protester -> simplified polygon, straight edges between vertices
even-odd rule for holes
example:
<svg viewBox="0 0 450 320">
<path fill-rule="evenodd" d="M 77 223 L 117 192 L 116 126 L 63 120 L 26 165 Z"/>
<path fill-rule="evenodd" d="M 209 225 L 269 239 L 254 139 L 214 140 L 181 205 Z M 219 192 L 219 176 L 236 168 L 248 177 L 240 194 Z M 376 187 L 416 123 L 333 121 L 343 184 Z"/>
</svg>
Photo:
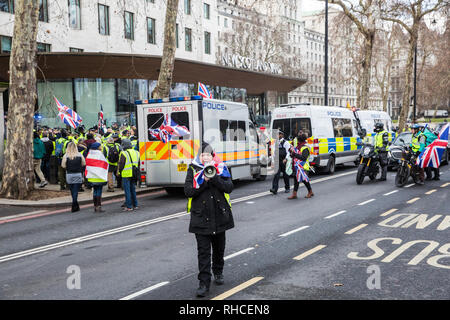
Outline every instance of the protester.
<svg viewBox="0 0 450 320">
<path fill-rule="evenodd" d="M 138 209 L 138 205 L 135 186 L 138 178 L 133 175 L 133 167 L 139 167 L 139 153 L 133 149 L 131 141 L 128 139 L 124 139 L 121 146 L 123 150 L 120 153 L 118 165 L 118 171 L 122 178 L 122 182 L 125 195 L 125 199 L 126 205 L 123 209 L 123 211 L 132 211 Z"/>
<path fill-rule="evenodd" d="M 211 279 L 211 247 L 212 249 L 212 269 L 216 284 L 220 285 L 224 283 L 223 273 L 224 261 L 225 239 L 225 231 L 234 227 L 234 221 L 232 215 L 231 206 L 229 200 L 229 194 L 233 189 L 233 183 L 227 169 L 223 169 L 222 173 L 218 172 L 214 177 L 210 179 L 204 176 L 203 171 L 206 164 L 211 164 L 214 158 L 214 153 L 209 144 L 203 143 L 201 149 L 200 154 L 189 167 L 186 178 L 184 188 L 185 195 L 189 198 L 188 203 L 188 210 L 191 214 L 189 229 L 190 232 L 195 234 L 197 242 L 199 274 L 198 272 L 199 287 L 197 290 L 197 297 L 205 297 L 209 291 Z"/>
<path fill-rule="evenodd" d="M 45 147 L 39 136 L 38 132 L 34 132 L 33 145 L 33 160 L 34 170 L 40 180 L 40 188 L 41 188 L 45 187 L 48 183 L 45 178 L 41 170 L 41 163 L 42 159 L 45 155 Z"/>
<path fill-rule="evenodd" d="M 46 180 L 47 181 L 51 180 L 50 179 L 50 159 L 54 150 L 54 142 L 49 139 L 48 135 L 48 131 L 44 131 L 42 134 L 42 138 L 41 139 L 44 145 L 45 149 L 45 153 L 43 159 L 42 157 L 41 169 L 43 173 Z"/>
<path fill-rule="evenodd" d="M 86 177 L 93 188 L 93 192 L 94 212 L 103 212 L 101 205 L 102 190 L 103 186 L 107 184 L 108 168 L 108 163 L 102 152 L 102 148 L 100 143 L 96 142 L 90 145 L 90 150 L 86 159 Z"/>
<path fill-rule="evenodd" d="M 72 196 L 72 212 L 76 212 L 80 210 L 77 199 L 79 190 L 81 187 L 83 180 L 83 167 L 86 166 L 86 162 L 84 158 L 80 153 L 77 148 L 74 142 L 70 142 L 67 148 L 66 153 L 63 158 L 61 166 L 66 169 L 66 180 Z"/>
<path fill-rule="evenodd" d="M 108 174 L 108 187 L 107 191 L 110 192 L 114 192 L 114 181 L 113 176 L 117 174 L 117 170 L 119 157 L 120 156 L 121 148 L 119 144 L 115 143 L 113 137 L 111 136 L 107 138 L 107 142 L 103 150 L 104 156 L 105 156 L 107 160 L 109 165 Z"/>
</svg>

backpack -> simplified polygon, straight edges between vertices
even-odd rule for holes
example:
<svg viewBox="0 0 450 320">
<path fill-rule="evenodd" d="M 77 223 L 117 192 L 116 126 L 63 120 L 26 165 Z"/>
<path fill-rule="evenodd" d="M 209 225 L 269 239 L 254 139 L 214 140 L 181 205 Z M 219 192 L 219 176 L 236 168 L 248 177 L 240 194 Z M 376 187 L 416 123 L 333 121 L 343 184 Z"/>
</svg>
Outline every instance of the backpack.
<svg viewBox="0 0 450 320">
<path fill-rule="evenodd" d="M 108 146 L 108 161 L 112 163 L 117 163 L 119 159 L 119 151 L 117 149 L 116 145 L 112 145 L 114 146 Z"/>
<path fill-rule="evenodd" d="M 61 139 L 60 141 L 59 138 L 56 142 L 55 149 L 55 156 L 61 158 L 63 155 L 63 151 L 65 140 Z"/>
<path fill-rule="evenodd" d="M 135 183 L 139 180 L 140 174 L 139 167 L 132 164 L 132 174 L 131 181 Z M 131 154 L 129 151 L 130 150 L 126 150 L 130 157 L 130 161 L 132 161 Z M 138 159 L 138 164 L 139 162 L 139 157 Z"/>
</svg>

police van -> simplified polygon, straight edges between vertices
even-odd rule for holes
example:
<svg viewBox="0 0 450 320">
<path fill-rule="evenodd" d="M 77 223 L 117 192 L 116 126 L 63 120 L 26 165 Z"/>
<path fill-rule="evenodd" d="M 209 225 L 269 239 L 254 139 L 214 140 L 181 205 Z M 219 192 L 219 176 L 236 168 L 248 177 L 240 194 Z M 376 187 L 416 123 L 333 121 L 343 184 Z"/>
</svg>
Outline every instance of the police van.
<svg viewBox="0 0 450 320">
<path fill-rule="evenodd" d="M 199 96 L 144 100 L 136 101 L 137 109 L 137 121 L 139 136 L 141 184 L 165 187 L 168 192 L 179 191 L 178 187 L 183 187 L 188 167 L 196 156 L 203 141 L 210 144 L 221 161 L 225 163 L 229 169 L 233 180 L 250 177 L 260 180 L 265 179 L 267 163 L 267 148 L 261 138 L 260 133 L 250 118 L 249 110 L 246 104 L 210 99 L 204 99 Z M 154 137 L 148 129 L 159 129 L 168 116 L 178 125 L 188 128 L 189 134 L 182 136 L 172 136 L 170 140 L 163 142 Z"/>
<path fill-rule="evenodd" d="M 280 130 L 284 132 L 286 138 L 292 141 L 300 129 L 308 136 L 307 143 L 311 151 L 310 164 L 324 172 L 334 173 L 336 165 L 351 162 L 356 162 L 358 157 L 360 147 L 356 144 L 362 140 L 358 135 L 358 127 L 354 114 L 350 109 L 339 107 L 331 107 L 311 105 L 307 105 L 289 104 L 276 108 L 272 111 L 271 122 L 272 141 L 271 148 L 274 148 L 274 141 L 277 137 L 276 131 Z"/>
<path fill-rule="evenodd" d="M 397 134 L 393 130 L 392 121 L 390 117 L 387 112 L 370 110 L 361 110 L 357 111 L 361 124 L 362 128 L 366 130 L 367 134 L 366 137 L 373 137 L 377 134 L 374 131 L 375 124 L 380 122 L 384 124 L 384 128 L 389 134 L 389 142 L 393 142 Z"/>
</svg>

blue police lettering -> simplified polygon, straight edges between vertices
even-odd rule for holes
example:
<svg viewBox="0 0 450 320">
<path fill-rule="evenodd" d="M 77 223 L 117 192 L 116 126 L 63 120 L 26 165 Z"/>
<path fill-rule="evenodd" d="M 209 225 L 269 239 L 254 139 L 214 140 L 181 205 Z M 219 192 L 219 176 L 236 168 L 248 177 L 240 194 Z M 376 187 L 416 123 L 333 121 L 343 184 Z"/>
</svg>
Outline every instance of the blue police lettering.
<svg viewBox="0 0 450 320">
<path fill-rule="evenodd" d="M 226 110 L 226 108 L 224 104 L 218 103 L 207 102 L 203 102 L 202 106 L 204 107 L 202 108 L 207 108 L 211 110 Z"/>
<path fill-rule="evenodd" d="M 327 114 L 329 116 L 340 116 L 338 117 L 342 116 L 341 113 L 342 112 L 338 112 L 328 111 Z"/>
</svg>

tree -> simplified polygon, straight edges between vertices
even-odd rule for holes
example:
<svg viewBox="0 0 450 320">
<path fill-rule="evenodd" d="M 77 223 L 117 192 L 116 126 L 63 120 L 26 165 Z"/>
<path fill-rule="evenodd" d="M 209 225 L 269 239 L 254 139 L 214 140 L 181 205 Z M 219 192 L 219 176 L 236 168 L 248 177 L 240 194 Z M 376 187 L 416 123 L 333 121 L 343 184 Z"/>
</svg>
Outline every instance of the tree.
<svg viewBox="0 0 450 320">
<path fill-rule="evenodd" d="M 402 108 L 399 119 L 399 130 L 402 131 L 405 127 L 409 109 L 411 93 L 411 86 L 413 71 L 414 54 L 417 46 L 420 25 L 425 16 L 435 11 L 439 10 L 449 3 L 445 0 L 394 0 L 389 2 L 385 1 L 379 1 L 381 17 L 384 20 L 396 23 L 403 27 L 407 32 L 409 36 L 409 41 L 408 56 L 406 61 L 405 74 L 405 88 L 402 100 Z"/>
<path fill-rule="evenodd" d="M 344 14 L 353 22 L 364 39 L 364 43 L 362 49 L 362 58 L 360 62 L 362 67 L 362 72 L 360 82 L 360 97 L 359 106 L 363 109 L 367 108 L 370 91 L 371 70 L 372 64 L 372 58 L 374 39 L 376 31 L 375 22 L 375 10 L 376 8 L 374 0 L 360 0 L 357 4 L 350 0 L 321 0 L 324 1 L 329 1 L 329 3 L 339 5 L 342 9 Z"/>
<path fill-rule="evenodd" d="M 157 85 L 156 86 L 152 93 L 152 98 L 163 98 L 169 96 L 173 77 L 173 72 L 175 60 L 176 42 L 176 23 L 178 4 L 178 0 L 167 0 L 165 23 L 164 40 L 164 45 L 163 52 Z"/>
<path fill-rule="evenodd" d="M 33 147 L 33 116 L 37 97 L 36 82 L 36 69 L 37 63 L 36 59 L 37 45 L 36 39 L 38 26 L 39 0 L 17 0 L 15 8 L 15 18 L 12 47 L 9 68 L 10 72 L 9 105 L 7 143 L 4 157 L 5 161 L 2 185 L 0 192 L 4 197 L 24 200 L 34 188 Z"/>
</svg>

